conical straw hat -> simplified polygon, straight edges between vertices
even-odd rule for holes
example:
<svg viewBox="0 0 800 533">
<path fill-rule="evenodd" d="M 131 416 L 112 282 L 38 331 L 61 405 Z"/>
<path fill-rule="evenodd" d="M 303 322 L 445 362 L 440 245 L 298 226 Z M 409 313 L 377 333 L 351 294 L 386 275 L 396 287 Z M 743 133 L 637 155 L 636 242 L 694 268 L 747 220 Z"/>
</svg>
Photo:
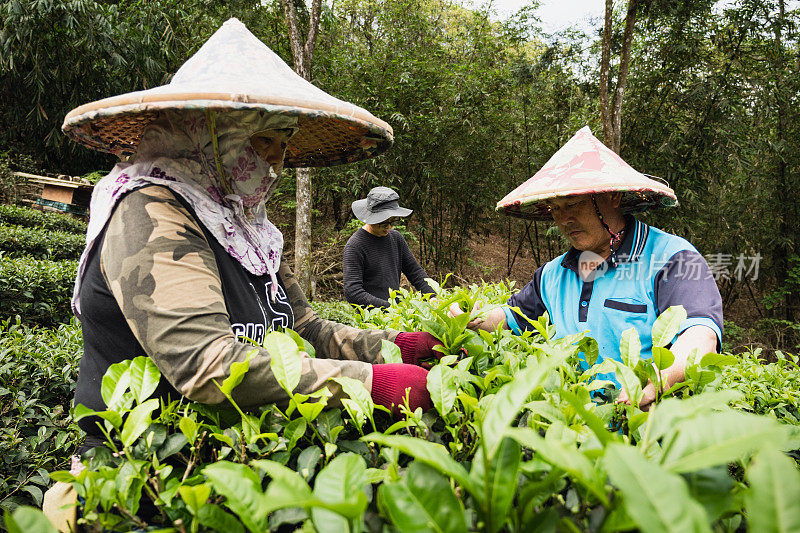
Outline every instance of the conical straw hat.
<svg viewBox="0 0 800 533">
<path fill-rule="evenodd" d="M 124 156 L 134 153 L 144 128 L 162 109 L 211 110 L 219 112 L 247 109 L 260 109 L 272 113 L 298 117 L 299 130 L 289 141 L 284 166 L 327 166 L 369 158 L 389 148 L 393 141 L 393 131 L 390 126 L 362 108 L 335 98 L 302 78 L 237 19 L 231 18 L 175 73 L 169 84 L 142 91 L 123 94 L 83 105 L 73 110 L 66 116 L 62 129 L 71 138 L 91 148 Z"/>
<path fill-rule="evenodd" d="M 673 190 L 666 185 L 648 177 L 634 169 L 593 135 L 586 125 L 574 135 L 562 148 L 557 151 L 537 173 L 498 202 L 496 209 L 507 215 L 540 220 L 552 220 L 544 201 L 551 198 L 575 195 L 620 191 L 624 192 L 621 207 L 625 213 L 634 213 L 653 208 L 677 205 L 677 199 Z"/>
</svg>

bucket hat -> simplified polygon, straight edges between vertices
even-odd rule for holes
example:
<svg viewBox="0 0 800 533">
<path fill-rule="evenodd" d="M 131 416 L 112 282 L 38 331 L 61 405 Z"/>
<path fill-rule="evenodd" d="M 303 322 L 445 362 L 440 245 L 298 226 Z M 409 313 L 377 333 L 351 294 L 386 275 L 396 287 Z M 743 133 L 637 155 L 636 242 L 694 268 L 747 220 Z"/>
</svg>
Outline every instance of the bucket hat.
<svg viewBox="0 0 800 533">
<path fill-rule="evenodd" d="M 298 119 L 299 130 L 289 140 L 284 163 L 286 167 L 335 165 L 369 158 L 388 149 L 393 142 L 393 130 L 389 125 L 360 107 L 333 97 L 296 74 L 283 60 L 248 30 L 239 20 L 232 18 L 225 22 L 193 56 L 186 61 L 174 75 L 169 84 L 146 90 L 127 93 L 89 103 L 73 109 L 65 118 L 62 130 L 73 139 L 91 148 L 124 156 L 134 154 L 144 128 L 158 116 L 159 111 L 168 109 L 228 111 L 254 109 Z"/>
<path fill-rule="evenodd" d="M 536 174 L 507 195 L 497 203 L 496 210 L 508 215 L 537 220 L 553 220 L 544 201 L 551 198 L 585 194 L 612 192 L 624 192 L 620 208 L 626 213 L 635 213 L 654 208 L 675 206 L 678 202 L 675 193 L 670 187 L 635 170 L 617 154 L 608 148 L 592 134 L 589 126 L 581 129 L 561 148 L 554 154 Z"/>
<path fill-rule="evenodd" d="M 387 220 L 392 217 L 404 217 L 409 215 L 414 211 L 398 206 L 399 197 L 398 193 L 387 187 L 381 187 L 371 189 L 366 198 L 354 201 L 351 205 L 353 212 L 358 219 L 367 224 L 378 224 Z"/>
</svg>

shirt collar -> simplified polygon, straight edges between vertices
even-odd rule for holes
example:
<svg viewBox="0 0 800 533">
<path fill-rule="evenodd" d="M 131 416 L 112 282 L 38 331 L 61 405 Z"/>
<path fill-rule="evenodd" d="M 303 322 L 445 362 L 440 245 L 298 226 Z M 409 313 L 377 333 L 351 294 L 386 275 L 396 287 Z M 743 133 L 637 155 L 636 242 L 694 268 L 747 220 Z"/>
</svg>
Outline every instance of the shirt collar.
<svg viewBox="0 0 800 533">
<path fill-rule="evenodd" d="M 615 255 L 605 259 L 609 266 L 614 267 L 621 263 L 632 262 L 638 261 L 644 248 L 645 243 L 649 232 L 649 226 L 636 219 L 630 215 L 625 215 L 625 235 L 620 246 L 616 251 Z M 562 260 L 561 265 L 566 268 L 578 273 L 578 262 L 581 251 L 571 247 Z"/>
</svg>

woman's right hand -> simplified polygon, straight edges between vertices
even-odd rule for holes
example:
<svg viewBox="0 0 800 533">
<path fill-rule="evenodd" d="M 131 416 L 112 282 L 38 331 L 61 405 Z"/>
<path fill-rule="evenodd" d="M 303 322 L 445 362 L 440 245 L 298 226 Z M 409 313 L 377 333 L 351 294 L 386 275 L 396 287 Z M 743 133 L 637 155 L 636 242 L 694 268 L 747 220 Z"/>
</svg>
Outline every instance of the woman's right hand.
<svg viewBox="0 0 800 533">
<path fill-rule="evenodd" d="M 407 396 L 408 406 L 412 411 L 419 407 L 426 411 L 432 407 L 430 395 L 427 389 L 427 379 L 428 371 L 416 365 L 399 363 L 379 364 L 372 365 L 371 395 L 374 402 L 392 410 L 392 413 L 396 418 L 399 414 L 399 406 L 404 404 Z"/>
</svg>

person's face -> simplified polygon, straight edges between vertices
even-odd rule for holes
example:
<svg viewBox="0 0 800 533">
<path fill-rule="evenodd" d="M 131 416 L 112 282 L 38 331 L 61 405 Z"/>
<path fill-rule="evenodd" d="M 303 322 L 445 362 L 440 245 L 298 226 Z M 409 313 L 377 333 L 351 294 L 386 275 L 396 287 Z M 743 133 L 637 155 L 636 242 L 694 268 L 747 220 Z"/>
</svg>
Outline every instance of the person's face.
<svg viewBox="0 0 800 533">
<path fill-rule="evenodd" d="M 563 234 L 567 237 L 574 248 L 583 251 L 591 251 L 603 256 L 610 252 L 609 243 L 610 236 L 601 223 L 597 215 L 590 195 L 586 194 L 550 199 L 546 201 L 555 222 Z M 596 198 L 598 205 L 606 220 L 613 210 L 619 206 L 621 195 L 599 194 Z"/>
<path fill-rule="evenodd" d="M 282 170 L 285 153 L 289 138 L 286 132 L 279 130 L 270 130 L 257 133 L 250 137 L 250 142 L 252 147 L 260 157 L 271 165 L 275 172 L 279 174 Z"/>
<path fill-rule="evenodd" d="M 371 229 L 370 228 L 370 233 L 377 236 L 386 236 L 399 219 L 399 217 L 392 217 L 385 221 L 377 224 L 373 224 L 369 225 Z"/>
</svg>

